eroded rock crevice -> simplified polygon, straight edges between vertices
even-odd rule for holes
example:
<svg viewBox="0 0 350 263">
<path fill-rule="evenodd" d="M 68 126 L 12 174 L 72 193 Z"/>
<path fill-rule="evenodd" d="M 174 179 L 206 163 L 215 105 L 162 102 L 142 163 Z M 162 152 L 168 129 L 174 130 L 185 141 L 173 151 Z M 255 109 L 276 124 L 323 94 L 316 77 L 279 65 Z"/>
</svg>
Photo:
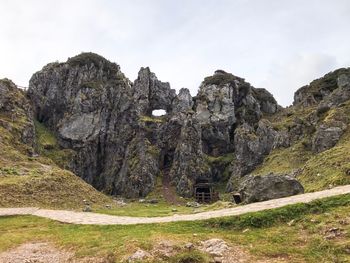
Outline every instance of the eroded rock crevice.
<svg viewBox="0 0 350 263">
<path fill-rule="evenodd" d="M 287 147 L 300 140 L 305 139 L 305 146 L 316 153 L 324 151 L 334 146 L 346 130 L 348 121 L 346 116 L 335 118 L 329 122 L 323 115 L 350 99 L 349 76 L 349 69 L 341 69 L 298 90 L 295 94 L 294 107 L 318 107 L 305 119 L 293 119 L 293 124 L 282 128 L 277 127 L 270 121 L 281 112 L 288 115 L 288 109 L 282 109 L 270 93 L 265 89 L 255 88 L 243 79 L 221 70 L 204 79 L 196 96 L 192 97 L 188 89 L 182 88 L 177 95 L 168 82 L 161 82 L 149 68 L 141 68 L 135 81 L 131 82 L 121 71 L 119 66 L 93 53 L 83 53 L 63 63 L 51 63 L 33 75 L 30 81 L 28 96 L 33 106 L 35 117 L 55 133 L 62 148 L 72 149 L 75 153 L 69 166 L 71 170 L 98 189 L 106 193 L 134 197 L 145 196 L 153 190 L 158 177 L 165 173 L 179 195 L 190 197 L 193 193 L 193 185 L 198 178 L 226 182 L 228 192 L 237 190 L 242 179 L 256 168 L 273 149 Z M 153 116 L 152 111 L 162 108 L 166 114 L 162 116 Z"/>
</svg>

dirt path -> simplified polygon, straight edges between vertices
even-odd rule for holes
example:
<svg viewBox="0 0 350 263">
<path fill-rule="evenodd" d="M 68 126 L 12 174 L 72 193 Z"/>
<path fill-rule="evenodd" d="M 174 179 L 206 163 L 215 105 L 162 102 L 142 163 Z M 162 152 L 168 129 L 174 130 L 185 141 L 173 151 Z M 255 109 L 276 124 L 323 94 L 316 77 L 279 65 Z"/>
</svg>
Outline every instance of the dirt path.
<svg viewBox="0 0 350 263">
<path fill-rule="evenodd" d="M 0 208 L 0 216 L 19 215 L 32 215 L 47 218 L 58 221 L 67 223 L 78 224 L 112 225 L 125 225 L 140 224 L 161 223 L 181 221 L 188 221 L 201 220 L 220 217 L 240 215 L 250 212 L 254 212 L 281 207 L 291 204 L 302 203 L 307 203 L 317 199 L 344 194 L 350 194 L 350 185 L 346 185 L 327 190 L 311 193 L 304 194 L 283 198 L 245 205 L 232 208 L 211 211 L 194 214 L 182 215 L 177 215 L 162 217 L 152 217 L 148 218 L 140 217 L 135 217 L 115 216 L 93 213 L 76 212 L 72 211 L 58 210 L 50 210 L 34 208 Z"/>
<path fill-rule="evenodd" d="M 178 197 L 176 193 L 175 187 L 171 185 L 170 170 L 169 168 L 165 168 L 163 171 L 162 186 L 162 193 L 164 198 L 167 202 L 167 203 L 175 205 L 179 205 L 183 204 L 178 200 Z"/>
</svg>

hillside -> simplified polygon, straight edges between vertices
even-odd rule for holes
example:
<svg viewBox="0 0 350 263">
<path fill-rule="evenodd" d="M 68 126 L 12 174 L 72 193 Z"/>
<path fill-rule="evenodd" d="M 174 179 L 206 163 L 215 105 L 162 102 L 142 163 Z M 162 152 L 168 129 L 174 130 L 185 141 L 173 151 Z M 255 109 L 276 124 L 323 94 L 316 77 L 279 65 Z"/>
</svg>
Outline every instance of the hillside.
<svg viewBox="0 0 350 263">
<path fill-rule="evenodd" d="M 0 207 L 35 206 L 57 208 L 82 208 L 84 199 L 96 204 L 103 205 L 112 201 L 107 197 L 97 191 L 74 174 L 57 166 L 54 162 L 61 155 L 59 147 L 56 143 L 56 139 L 47 132 L 43 132 L 43 128 L 34 124 L 33 117 L 30 104 L 26 98 L 25 92 L 19 89 L 10 81 L 5 79 L 0 81 L 0 91 L 1 95 L 0 100 Z"/>
<path fill-rule="evenodd" d="M 253 172 L 255 174 L 266 174 L 271 172 L 292 174 L 298 178 L 305 188 L 306 191 L 314 191 L 350 183 L 350 167 L 349 163 L 350 159 L 349 153 L 350 149 L 350 100 L 349 88 L 350 78 L 350 69 L 339 69 L 324 76 L 299 89 L 295 94 L 295 98 L 294 105 L 282 110 L 276 114 L 266 117 L 280 134 L 285 134 L 285 147 L 276 148 L 265 158 L 263 163 L 256 168 Z"/>
<path fill-rule="evenodd" d="M 149 68 L 141 68 L 137 79 L 132 83 L 121 71 L 120 66 L 94 53 L 83 53 L 62 63 L 51 63 L 45 66 L 31 78 L 28 91 L 18 90 L 10 80 L 1 80 L 0 122 L 2 151 L 1 167 L 2 195 L 0 205 L 33 205 L 38 204 L 63 206 L 70 203 L 75 207 L 89 196 L 92 202 L 109 203 L 109 198 L 97 192 L 94 188 L 108 195 L 136 198 L 160 195 L 167 192 L 166 199 L 176 203 L 176 195 L 188 198 L 193 196 L 195 184 L 202 181 L 213 183 L 217 191 L 239 192 L 244 202 L 252 202 L 323 189 L 350 183 L 349 149 L 350 69 L 339 69 L 301 88 L 295 93 L 293 106 L 282 108 L 267 90 L 253 87 L 242 78 L 221 70 L 205 78 L 199 88 L 197 96 L 192 97 L 187 89 L 181 89 L 178 94 L 165 82 L 159 81 Z M 151 113 L 157 109 L 163 109 L 167 113 L 159 118 Z M 71 196 L 73 189 L 78 189 L 79 199 Z"/>
<path fill-rule="evenodd" d="M 139 262 L 129 259 L 141 255 L 141 262 L 175 262 L 179 263 L 226 262 L 337 262 L 348 262 L 350 253 L 349 234 L 350 195 L 335 196 L 305 204 L 301 203 L 285 206 L 285 199 L 281 199 L 280 208 L 248 213 L 247 206 L 238 206 L 231 211 L 242 211 L 241 215 L 223 217 L 194 222 L 176 222 L 180 217 L 197 218 L 203 212 L 213 215 L 211 210 L 236 206 L 232 201 L 232 192 L 239 193 L 244 203 L 261 201 L 350 184 L 350 69 L 338 69 L 299 89 L 295 94 L 293 106 L 282 108 L 267 90 L 253 87 L 242 78 L 221 70 L 203 79 L 196 97 L 192 97 L 187 89 L 181 89 L 178 94 L 165 82 L 159 81 L 149 68 L 141 68 L 137 78 L 133 83 L 122 73 L 119 66 L 96 54 L 83 53 L 62 63 L 50 63 L 32 76 L 28 91 L 20 90 L 8 79 L 0 80 L 0 207 L 34 207 L 71 210 L 80 210 L 89 202 L 94 212 L 120 216 L 149 217 L 171 216 L 175 222 L 165 224 L 162 218 L 143 219 L 164 223 L 126 226 L 75 225 L 60 223 L 32 216 L 0 216 L 0 261 L 11 262 L 18 258 L 32 259 L 56 257 L 52 262 Z M 194 186 L 199 182 L 212 183 L 223 200 L 207 205 L 193 203 Z M 90 225 L 93 221 L 88 216 L 111 219 L 106 215 L 79 213 Z M 157 109 L 163 109 L 167 113 L 159 118 L 151 113 Z M 74 212 L 61 211 L 69 223 Z M 57 218 L 58 211 L 52 209 L 53 218 Z M 75 217 L 75 224 L 85 221 Z M 261 203 L 255 203 L 255 207 L 261 208 Z"/>
</svg>

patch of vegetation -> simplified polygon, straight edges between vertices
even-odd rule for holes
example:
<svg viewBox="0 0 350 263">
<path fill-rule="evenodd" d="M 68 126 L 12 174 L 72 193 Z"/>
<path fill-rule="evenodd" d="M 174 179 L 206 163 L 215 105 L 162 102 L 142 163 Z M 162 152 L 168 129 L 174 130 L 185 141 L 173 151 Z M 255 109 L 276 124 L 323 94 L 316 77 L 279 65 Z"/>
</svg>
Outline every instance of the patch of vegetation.
<svg viewBox="0 0 350 263">
<path fill-rule="evenodd" d="M 275 104 L 277 103 L 272 94 L 265 89 L 263 88 L 254 88 L 255 89 L 252 89 L 254 95 L 261 101 L 267 101 L 272 103 Z"/>
<path fill-rule="evenodd" d="M 82 209 L 84 199 L 88 200 L 96 205 L 104 206 L 107 203 L 112 203 L 111 199 L 100 193 L 81 179 L 70 172 L 62 169 L 57 166 L 55 162 L 64 167 L 68 160 L 70 155 L 69 150 L 63 150 L 59 148 L 55 136 L 43 125 L 38 122 L 35 123 L 36 129 L 38 151 L 41 155 L 37 157 L 30 157 L 34 151 L 31 145 L 23 143 L 22 135 L 26 129 L 30 128 L 32 124 L 27 114 L 30 108 L 24 92 L 13 86 L 9 96 L 9 106 L 11 111 L 4 111 L 0 113 L 0 207 L 36 206 L 40 207 L 73 209 L 76 208 Z"/>
<path fill-rule="evenodd" d="M 115 63 L 113 63 L 101 56 L 97 54 L 90 52 L 83 52 L 83 53 L 68 59 L 66 63 L 67 63 L 71 66 L 89 66 L 93 65 L 98 68 L 100 68 L 106 72 L 110 75 L 112 79 L 109 81 L 112 83 L 117 84 L 115 85 L 124 84 L 124 80 L 126 79 L 123 73 L 121 73 L 119 66 Z M 95 83 L 90 83 L 90 88 L 94 88 L 96 87 Z"/>
<path fill-rule="evenodd" d="M 305 188 L 308 192 L 321 190 L 326 188 L 335 186 L 340 185 L 350 184 L 350 158 L 349 154 L 350 150 L 350 129 L 343 136 L 336 146 L 328 150 L 318 154 L 310 158 L 305 164 L 298 178 Z"/>
<path fill-rule="evenodd" d="M 209 164 L 213 164 L 224 165 L 231 163 L 234 159 L 235 157 L 234 153 L 230 153 L 223 155 L 219 156 L 215 156 L 205 155 L 205 157 L 209 163 Z"/>
<path fill-rule="evenodd" d="M 155 145 L 150 144 L 148 147 L 147 152 L 148 150 L 148 154 L 149 152 L 152 156 L 157 157 L 159 156 L 160 152 L 159 148 Z"/>
<path fill-rule="evenodd" d="M 160 117 L 152 116 L 151 116 L 144 115 L 140 116 L 140 121 L 147 123 L 164 123 L 165 119 L 164 116 L 158 116 Z"/>
<path fill-rule="evenodd" d="M 307 94 L 308 95 L 312 95 L 317 101 L 321 101 L 323 99 L 324 95 L 329 93 L 338 88 L 337 81 L 337 79 L 340 75 L 345 74 L 349 74 L 350 70 L 349 68 L 341 68 L 329 73 L 328 73 L 324 76 L 311 82 L 310 84 L 303 87 L 298 90 L 297 93 L 303 93 L 305 98 Z"/>
<path fill-rule="evenodd" d="M 67 62 L 69 64 L 72 66 L 82 66 L 86 65 L 93 64 L 98 67 L 99 67 L 100 64 L 108 64 L 112 67 L 111 68 L 115 70 L 119 68 L 118 67 L 116 64 L 109 61 L 103 57 L 97 54 L 90 52 L 82 52 L 82 53 L 73 57 L 68 59 Z"/>
<path fill-rule="evenodd" d="M 105 257 L 113 254 L 117 262 L 132 254 L 139 248 L 150 251 L 154 245 L 161 240 L 170 240 L 181 246 L 189 242 L 197 245 L 201 241 L 212 238 L 222 238 L 231 246 L 241 248 L 251 256 L 252 263 L 259 260 L 273 261 L 285 259 L 289 262 L 346 262 L 349 258 L 348 250 L 349 246 L 350 216 L 350 195 L 344 195 L 320 200 L 307 204 L 299 204 L 271 210 L 248 214 L 237 217 L 220 218 L 207 221 L 181 222 L 125 226 L 112 225 L 108 226 L 79 225 L 63 224 L 49 220 L 31 216 L 0 217 L 0 232 L 3 236 L 0 240 L 0 252 L 29 241 L 48 241 L 76 252 L 76 257 L 92 256 Z M 198 255 L 196 251 L 191 255 L 186 253 L 182 253 L 170 259 L 175 260 L 191 258 L 206 260 L 204 255 Z M 327 231 L 332 228 L 339 228 L 341 235 L 330 239 L 326 238 Z M 164 262 L 161 258 L 154 262 Z"/>
<path fill-rule="evenodd" d="M 87 81 L 89 82 L 84 82 L 81 86 L 85 88 L 87 88 L 97 90 L 101 89 L 103 87 L 103 83 L 100 81 Z"/>
<path fill-rule="evenodd" d="M 75 151 L 70 149 L 61 149 L 58 144 L 57 139 L 53 132 L 52 132 L 43 124 L 35 120 L 35 125 L 37 140 L 37 150 L 39 154 L 46 157 L 50 159 L 55 163 L 62 168 L 67 169 L 74 156 Z"/>
<path fill-rule="evenodd" d="M 226 73 L 225 71 L 219 70 L 215 72 L 216 73 L 212 76 L 209 76 L 204 79 L 203 84 L 206 85 L 215 85 L 222 86 L 228 84 L 234 84 L 234 81 L 239 78 L 230 73 Z"/>
<path fill-rule="evenodd" d="M 275 209 L 267 210 L 260 212 L 249 213 L 239 216 L 214 219 L 210 219 L 204 223 L 205 225 L 228 229 L 244 229 L 248 227 L 255 228 L 263 228 L 270 227 L 277 224 L 289 222 L 291 220 L 297 220 L 302 219 L 305 215 L 312 214 L 319 214 L 324 213 L 331 210 L 335 207 L 350 206 L 350 194 L 345 195 L 316 200 L 310 203 L 303 203 L 291 205 Z"/>
<path fill-rule="evenodd" d="M 301 142 L 287 148 L 278 148 L 273 150 L 270 154 L 266 156 L 262 164 L 257 167 L 252 173 L 256 175 L 263 175 L 271 173 L 271 172 L 279 174 L 285 174 L 290 173 L 295 170 L 303 167 L 305 164 L 313 155 L 311 151 L 306 150 Z"/>
<path fill-rule="evenodd" d="M 215 157 L 216 156 L 204 155 L 204 157 L 208 165 L 212 168 L 214 168 L 222 171 L 222 175 L 220 179 L 220 181 L 225 182 L 228 180 L 230 176 L 229 165 L 235 158 L 235 154 L 233 153 L 229 153 L 224 155 Z"/>
</svg>

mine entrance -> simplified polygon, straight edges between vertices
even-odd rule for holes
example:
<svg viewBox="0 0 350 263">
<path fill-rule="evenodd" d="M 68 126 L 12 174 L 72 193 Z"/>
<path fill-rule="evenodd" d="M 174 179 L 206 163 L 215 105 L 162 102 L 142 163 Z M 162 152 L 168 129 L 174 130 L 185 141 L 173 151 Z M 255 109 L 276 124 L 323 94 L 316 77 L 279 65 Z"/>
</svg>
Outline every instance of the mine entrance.
<svg viewBox="0 0 350 263">
<path fill-rule="evenodd" d="M 209 183 L 209 181 L 205 179 L 199 179 L 201 180 L 197 180 L 196 184 L 194 186 L 194 193 L 196 201 L 202 203 L 208 203 L 216 201 L 219 199 L 218 193 L 214 191 L 212 183 Z"/>
</svg>

